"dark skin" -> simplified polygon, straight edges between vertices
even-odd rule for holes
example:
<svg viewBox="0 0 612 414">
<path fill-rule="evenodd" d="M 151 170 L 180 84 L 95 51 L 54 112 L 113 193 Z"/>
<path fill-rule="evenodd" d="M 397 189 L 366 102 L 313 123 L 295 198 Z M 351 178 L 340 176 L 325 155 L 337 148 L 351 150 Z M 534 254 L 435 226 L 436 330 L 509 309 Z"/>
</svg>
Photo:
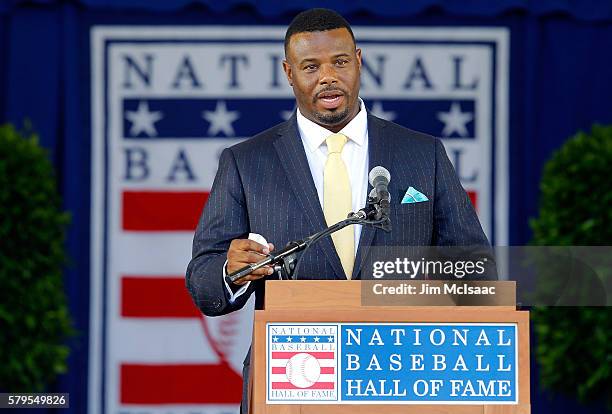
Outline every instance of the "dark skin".
<svg viewBox="0 0 612 414">
<path fill-rule="evenodd" d="M 283 67 L 290 86 L 292 86 L 299 110 L 306 118 L 333 132 L 338 132 L 348 124 L 359 112 L 358 96 L 360 85 L 361 50 L 356 48 L 350 33 L 344 28 L 320 32 L 307 32 L 294 34 L 291 38 L 286 53 L 286 58 L 283 62 Z"/>
<path fill-rule="evenodd" d="M 286 52 L 286 58 L 283 62 L 283 68 L 290 86 L 292 86 L 300 113 L 310 120 L 334 133 L 338 132 L 343 128 L 356 116 L 360 109 L 358 98 L 360 84 L 361 50 L 356 48 L 354 41 L 347 29 L 341 28 L 326 31 L 297 33 L 291 36 Z M 259 262 L 275 248 L 272 244 L 265 246 L 251 240 L 237 239 L 231 241 L 227 256 L 227 272 L 231 273 L 253 263 Z M 273 273 L 273 269 L 269 266 L 257 270 L 234 284 L 239 285 L 262 278 Z"/>
</svg>

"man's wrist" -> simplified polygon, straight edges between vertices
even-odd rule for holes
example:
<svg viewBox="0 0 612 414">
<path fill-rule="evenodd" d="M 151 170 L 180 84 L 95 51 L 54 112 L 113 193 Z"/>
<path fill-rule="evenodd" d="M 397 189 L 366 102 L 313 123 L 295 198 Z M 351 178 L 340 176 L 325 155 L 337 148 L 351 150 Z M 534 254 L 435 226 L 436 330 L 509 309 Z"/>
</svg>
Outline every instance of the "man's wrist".
<svg viewBox="0 0 612 414">
<path fill-rule="evenodd" d="M 235 283 L 235 282 L 230 281 L 226 283 L 228 284 L 228 286 L 231 290 L 234 295 L 242 286 Z M 227 268 L 228 262 L 227 259 L 224 265 L 224 278 L 227 282 L 226 276 L 230 273 L 229 272 Z"/>
<path fill-rule="evenodd" d="M 228 274 L 228 268 L 227 270 L 228 261 L 226 260 L 223 266 L 223 281 L 231 297 L 230 299 L 233 300 L 238 296 L 242 294 L 250 283 L 248 280 L 246 283 L 239 285 L 233 282 L 228 282 L 226 278 Z"/>
</svg>

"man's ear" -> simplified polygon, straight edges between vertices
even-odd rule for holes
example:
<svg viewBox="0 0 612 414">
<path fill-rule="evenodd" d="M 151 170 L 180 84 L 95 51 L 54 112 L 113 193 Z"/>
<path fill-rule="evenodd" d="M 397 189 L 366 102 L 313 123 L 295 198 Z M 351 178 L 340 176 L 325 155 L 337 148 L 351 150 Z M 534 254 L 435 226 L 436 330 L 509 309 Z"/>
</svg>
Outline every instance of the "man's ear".
<svg viewBox="0 0 612 414">
<path fill-rule="evenodd" d="M 285 72 L 288 82 L 290 86 L 293 86 L 292 74 L 292 70 L 291 66 L 287 60 L 285 58 L 282 63 L 284 72 Z"/>
<path fill-rule="evenodd" d="M 362 61 L 362 56 L 361 49 L 359 48 L 356 49 L 356 55 L 359 69 L 360 67 L 361 69 Z"/>
</svg>

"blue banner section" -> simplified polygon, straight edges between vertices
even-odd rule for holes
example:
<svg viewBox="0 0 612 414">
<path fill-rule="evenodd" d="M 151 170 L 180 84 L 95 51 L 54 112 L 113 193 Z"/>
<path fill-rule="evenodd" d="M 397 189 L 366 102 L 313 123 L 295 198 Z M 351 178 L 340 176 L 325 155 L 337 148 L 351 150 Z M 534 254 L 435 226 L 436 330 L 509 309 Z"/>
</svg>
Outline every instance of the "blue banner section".
<svg viewBox="0 0 612 414">
<path fill-rule="evenodd" d="M 333 343 L 335 339 L 334 336 L 316 335 L 295 335 L 291 336 L 283 335 L 276 335 L 272 337 L 272 342 L 275 343 Z"/>
<path fill-rule="evenodd" d="M 295 98 L 260 99 L 152 99 L 144 98 L 140 99 L 131 98 L 123 100 L 123 136 L 127 139 L 207 138 L 240 137 L 251 137 L 288 118 L 295 108 Z M 413 129 L 426 132 L 444 138 L 453 138 L 474 139 L 476 112 L 474 100 L 421 100 L 365 99 L 366 107 L 376 115 L 403 125 L 409 125 Z"/>
<path fill-rule="evenodd" d="M 432 402 L 508 403 L 517 401 L 517 366 L 516 325 L 506 324 L 342 324 L 341 329 L 341 400 L 369 402 L 380 401 L 433 403 Z"/>
<path fill-rule="evenodd" d="M 375 115 L 402 125 L 409 125 L 411 129 L 422 131 L 437 137 L 446 138 L 474 139 L 476 135 L 474 127 L 477 115 L 475 101 L 470 99 L 437 99 L 433 100 L 425 99 L 404 99 L 400 100 L 388 99 L 372 99 L 365 99 L 366 107 Z"/>
<path fill-rule="evenodd" d="M 125 138 L 143 139 L 158 138 L 200 138 L 251 137 L 273 126 L 289 117 L 295 105 L 295 98 L 275 99 L 128 99 L 124 100 L 124 114 L 123 129 Z"/>
</svg>

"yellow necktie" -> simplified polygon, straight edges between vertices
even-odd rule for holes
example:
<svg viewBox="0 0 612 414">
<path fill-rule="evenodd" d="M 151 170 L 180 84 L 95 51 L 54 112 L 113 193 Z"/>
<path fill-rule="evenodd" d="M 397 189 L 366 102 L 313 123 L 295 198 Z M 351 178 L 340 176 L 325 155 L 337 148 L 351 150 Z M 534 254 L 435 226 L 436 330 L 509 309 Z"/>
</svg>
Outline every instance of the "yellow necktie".
<svg viewBox="0 0 612 414">
<path fill-rule="evenodd" d="M 332 225 L 347 218 L 347 216 L 352 209 L 352 202 L 351 187 L 347 168 L 341 157 L 341 153 L 344 146 L 347 141 L 347 137 L 342 134 L 332 134 L 326 140 L 328 151 L 328 156 L 324 170 L 324 193 L 323 197 L 324 203 L 324 215 L 328 225 Z M 332 234 L 332 239 L 341 262 L 348 279 L 351 278 L 353 269 L 355 256 L 354 251 L 354 230 L 351 225 L 343 229 Z"/>
</svg>

